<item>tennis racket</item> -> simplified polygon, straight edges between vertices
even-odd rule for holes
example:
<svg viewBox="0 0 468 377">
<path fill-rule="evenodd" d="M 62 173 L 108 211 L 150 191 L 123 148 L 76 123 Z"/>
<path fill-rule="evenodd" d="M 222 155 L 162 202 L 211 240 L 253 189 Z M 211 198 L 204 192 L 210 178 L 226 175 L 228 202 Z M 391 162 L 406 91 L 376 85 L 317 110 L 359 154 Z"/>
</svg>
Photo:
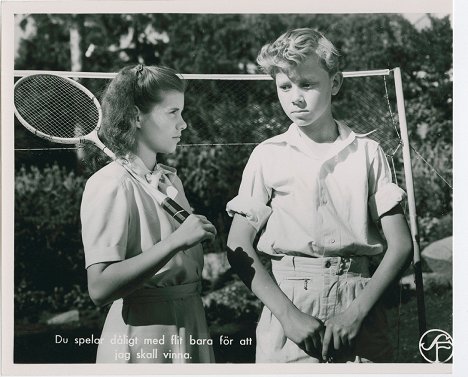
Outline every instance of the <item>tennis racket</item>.
<svg viewBox="0 0 468 377">
<path fill-rule="evenodd" d="M 55 143 L 68 144 L 82 144 L 88 142 L 93 143 L 112 159 L 118 162 L 130 173 L 133 178 L 140 182 L 146 192 L 154 198 L 177 222 L 182 223 L 190 214 L 168 196 L 164 194 L 137 175 L 127 164 L 121 164 L 112 151 L 106 147 L 98 137 L 98 133 L 102 120 L 102 110 L 99 102 L 89 90 L 74 80 L 68 78 L 50 74 L 36 74 L 26 76 L 17 81 L 14 88 L 14 107 L 15 115 L 24 127 L 37 136 Z"/>
</svg>

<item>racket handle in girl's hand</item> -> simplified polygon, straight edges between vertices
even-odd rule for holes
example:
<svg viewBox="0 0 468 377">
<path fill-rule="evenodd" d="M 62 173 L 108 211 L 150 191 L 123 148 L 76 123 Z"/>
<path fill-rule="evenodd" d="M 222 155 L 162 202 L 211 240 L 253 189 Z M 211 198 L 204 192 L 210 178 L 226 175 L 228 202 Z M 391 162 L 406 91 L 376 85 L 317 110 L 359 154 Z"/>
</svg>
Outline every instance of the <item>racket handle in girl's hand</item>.
<svg viewBox="0 0 468 377">
<path fill-rule="evenodd" d="M 165 211 L 169 213 L 177 222 L 181 224 L 183 222 L 184 222 L 189 215 L 190 214 L 172 199 L 168 197 L 162 201 L 161 205 Z"/>
</svg>

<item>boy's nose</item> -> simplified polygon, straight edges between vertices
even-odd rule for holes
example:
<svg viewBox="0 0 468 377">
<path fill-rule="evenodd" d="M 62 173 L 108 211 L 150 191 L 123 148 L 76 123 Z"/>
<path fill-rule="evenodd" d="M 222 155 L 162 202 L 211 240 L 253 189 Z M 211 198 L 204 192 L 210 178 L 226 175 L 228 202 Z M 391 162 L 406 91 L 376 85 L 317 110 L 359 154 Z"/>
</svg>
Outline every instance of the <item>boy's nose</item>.
<svg viewBox="0 0 468 377">
<path fill-rule="evenodd" d="M 298 106 L 304 102 L 304 98 L 302 94 L 299 90 L 294 90 L 292 94 L 291 101 L 294 105 Z"/>
<path fill-rule="evenodd" d="M 303 102 L 303 98 L 301 97 L 297 97 L 299 98 L 294 98 L 292 101 L 293 104 L 297 106 L 301 105 Z"/>
</svg>

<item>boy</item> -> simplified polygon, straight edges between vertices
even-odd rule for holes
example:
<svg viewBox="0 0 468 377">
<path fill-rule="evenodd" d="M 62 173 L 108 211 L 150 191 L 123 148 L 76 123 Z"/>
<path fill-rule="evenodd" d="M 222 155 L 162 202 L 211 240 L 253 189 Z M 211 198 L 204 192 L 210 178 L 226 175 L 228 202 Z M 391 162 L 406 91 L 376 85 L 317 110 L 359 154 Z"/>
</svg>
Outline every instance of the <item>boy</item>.
<svg viewBox="0 0 468 377">
<path fill-rule="evenodd" d="M 228 239 L 229 259 L 234 270 L 265 305 L 257 329 L 256 362 L 295 362 L 348 361 L 391 362 L 391 351 L 383 310 L 376 302 L 405 265 L 412 252 L 410 233 L 399 203 L 404 197 L 404 192 L 391 181 L 391 173 L 383 151 L 376 142 L 355 133 L 344 124 L 334 120 L 331 110 L 331 98 L 339 92 L 342 83 L 337 50 L 323 35 L 310 28 L 291 30 L 262 48 L 257 59 L 260 66 L 274 78 L 281 107 L 293 123 L 286 132 L 263 142 L 255 148 L 245 168 L 238 195 L 226 205 L 228 213 L 234 217 Z M 379 220 L 387 242 L 387 252 L 373 276 L 369 276 L 369 257 L 384 252 L 384 244 L 375 225 Z M 272 278 L 262 264 L 252 244 L 259 230 L 258 250 L 270 256 L 272 264 Z"/>
</svg>

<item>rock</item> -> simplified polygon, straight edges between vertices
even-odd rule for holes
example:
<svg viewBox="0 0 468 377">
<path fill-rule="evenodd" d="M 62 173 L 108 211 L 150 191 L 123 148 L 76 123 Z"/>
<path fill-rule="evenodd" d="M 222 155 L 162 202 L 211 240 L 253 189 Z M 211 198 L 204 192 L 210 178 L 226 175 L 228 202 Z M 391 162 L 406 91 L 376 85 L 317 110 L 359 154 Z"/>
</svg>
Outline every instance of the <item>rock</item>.
<svg viewBox="0 0 468 377">
<path fill-rule="evenodd" d="M 451 275 L 444 273 L 433 272 L 431 273 L 423 273 L 423 285 L 424 291 L 430 291 L 453 287 L 452 286 L 452 280 Z M 414 275 L 407 275 L 402 278 L 400 283 L 407 289 L 412 290 L 416 290 L 416 286 L 414 280 Z"/>
<path fill-rule="evenodd" d="M 47 320 L 47 324 L 49 325 L 53 325 L 64 324 L 77 321 L 79 320 L 79 311 L 77 310 L 70 310 L 72 311 L 65 312 L 54 316 Z"/>
<path fill-rule="evenodd" d="M 453 252 L 452 241 L 453 241 L 452 237 L 448 237 L 437 241 L 433 242 L 424 249 L 421 254 L 422 257 L 426 262 L 430 269 L 434 272 L 452 275 L 452 250 Z"/>
</svg>

